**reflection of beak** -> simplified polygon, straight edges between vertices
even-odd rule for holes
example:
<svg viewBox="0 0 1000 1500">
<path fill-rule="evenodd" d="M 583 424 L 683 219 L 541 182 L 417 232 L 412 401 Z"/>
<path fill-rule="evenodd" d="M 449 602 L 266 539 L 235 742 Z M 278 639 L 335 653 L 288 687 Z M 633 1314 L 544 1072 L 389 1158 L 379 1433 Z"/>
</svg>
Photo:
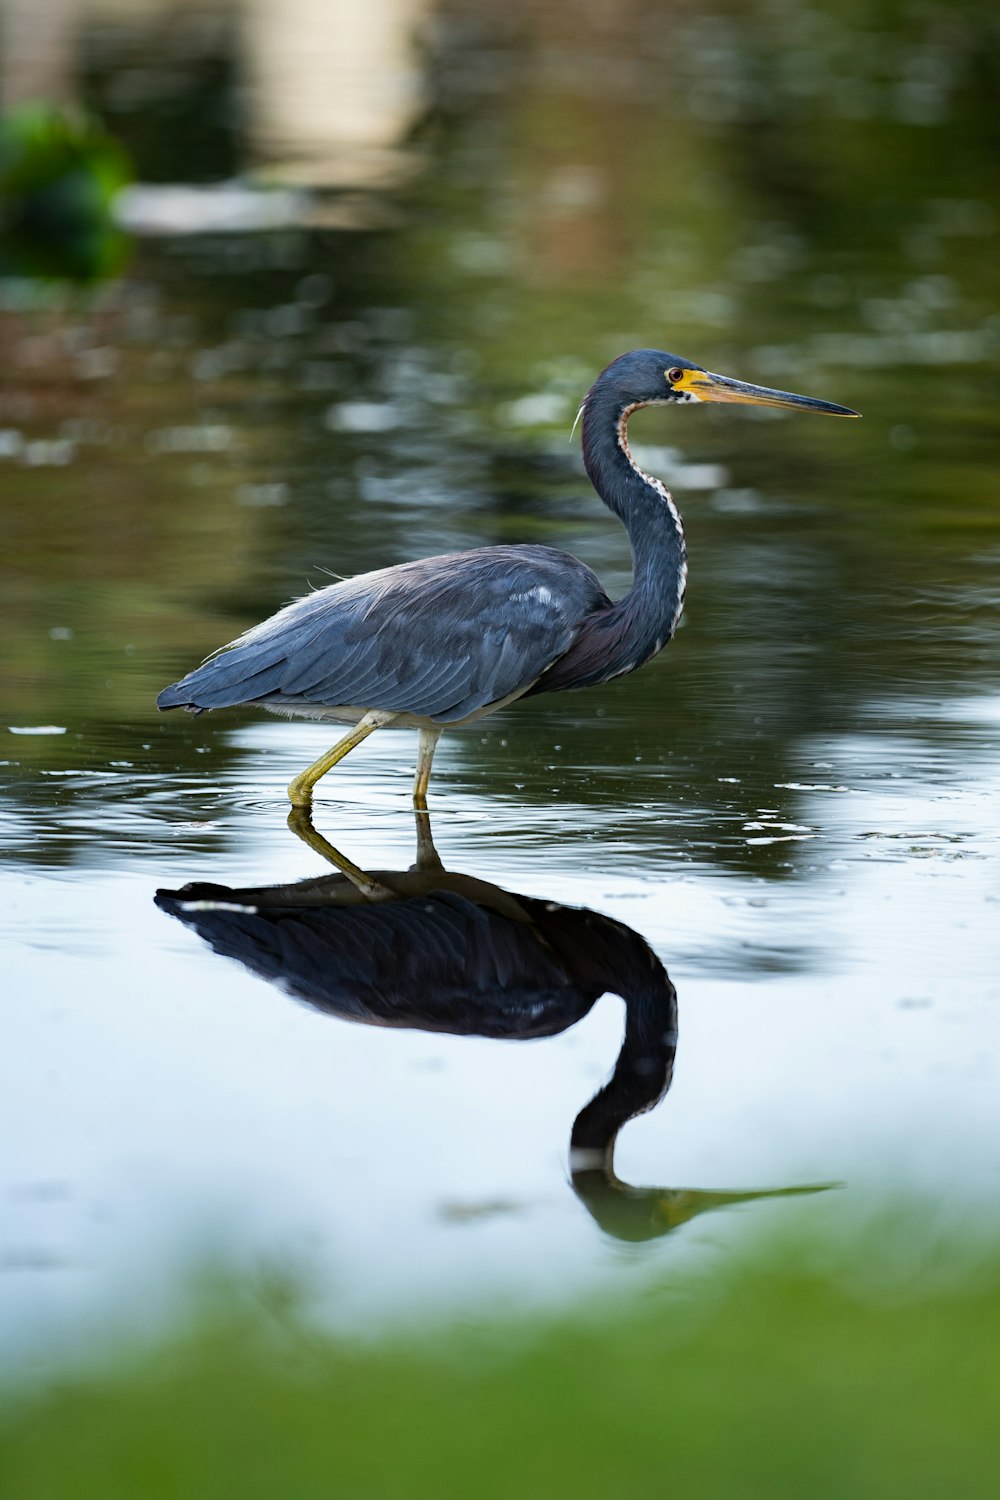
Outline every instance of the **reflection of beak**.
<svg viewBox="0 0 1000 1500">
<path fill-rule="evenodd" d="M 696 369 L 684 371 L 680 379 L 670 383 L 673 391 L 692 396 L 700 401 L 752 404 L 858 418 L 860 413 L 840 405 L 817 399 L 750 384 Z"/>
</svg>

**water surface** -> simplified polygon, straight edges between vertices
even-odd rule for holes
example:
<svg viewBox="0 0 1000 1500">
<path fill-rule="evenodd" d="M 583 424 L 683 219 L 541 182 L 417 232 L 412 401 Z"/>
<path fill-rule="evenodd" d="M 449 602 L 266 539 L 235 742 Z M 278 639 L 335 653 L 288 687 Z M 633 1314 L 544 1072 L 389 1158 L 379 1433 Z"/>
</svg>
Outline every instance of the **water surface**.
<svg viewBox="0 0 1000 1500">
<path fill-rule="evenodd" d="M 636 676 L 588 693 L 540 698 L 442 741 L 432 791 L 434 834 L 445 865 L 510 891 L 615 917 L 652 946 L 677 986 L 681 1034 L 670 1094 L 623 1131 L 614 1164 L 623 1183 L 712 1191 L 843 1183 L 808 1202 L 826 1227 L 890 1190 L 917 1189 L 944 1214 L 991 1196 L 1000 1164 L 997 562 L 995 373 L 997 199 L 977 10 L 758 8 L 680 13 L 638 5 L 628 32 L 549 6 L 513 30 L 477 7 L 446 9 L 416 75 L 421 107 L 385 156 L 272 230 L 136 233 L 126 273 L 86 292 L 7 278 L 0 287 L 0 473 L 5 541 L 2 841 L 5 933 L 1 1291 L 10 1328 L 55 1331 L 156 1288 L 177 1257 L 216 1237 L 249 1266 L 289 1257 L 309 1270 L 342 1320 L 545 1296 L 644 1276 L 678 1256 L 711 1257 L 803 1204 L 789 1199 L 721 1209 L 629 1250 L 597 1226 L 567 1180 L 572 1119 L 611 1071 L 621 1041 L 622 1003 L 609 993 L 571 1030 L 523 1043 L 351 1025 L 308 1009 L 211 948 L 154 905 L 154 892 L 195 880 L 254 887 L 321 875 L 324 861 L 286 829 L 285 784 L 326 746 L 323 728 L 238 711 L 192 719 L 155 713 L 157 689 L 290 596 L 327 578 L 462 546 L 526 539 L 567 547 L 598 569 L 613 594 L 629 585 L 626 537 L 590 492 L 568 429 L 590 377 L 622 348 L 651 342 L 733 375 L 812 393 L 862 409 L 861 424 L 687 409 L 635 418 L 639 455 L 671 485 L 687 520 L 691 571 L 685 624 L 669 651 Z M 177 91 L 189 133 L 151 139 L 118 79 L 128 31 L 93 26 L 81 65 L 83 84 L 134 152 L 142 185 L 133 219 L 148 230 L 157 181 L 217 181 L 267 150 L 234 142 L 223 113 Z M 414 858 L 411 735 L 376 735 L 320 786 L 315 825 L 361 867 L 403 871 Z M 221 22 L 204 67 L 236 46 Z"/>
</svg>

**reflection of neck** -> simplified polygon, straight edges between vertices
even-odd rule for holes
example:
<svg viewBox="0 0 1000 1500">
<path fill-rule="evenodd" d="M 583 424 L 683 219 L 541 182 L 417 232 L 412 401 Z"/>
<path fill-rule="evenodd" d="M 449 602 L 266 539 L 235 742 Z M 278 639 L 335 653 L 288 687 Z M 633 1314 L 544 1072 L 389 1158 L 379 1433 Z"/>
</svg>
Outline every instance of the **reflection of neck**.
<svg viewBox="0 0 1000 1500">
<path fill-rule="evenodd" d="M 624 1041 L 612 1076 L 607 1085 L 581 1110 L 573 1126 L 571 1138 L 571 1160 L 574 1171 L 598 1169 L 611 1174 L 615 1140 L 624 1123 L 652 1107 L 663 1097 L 671 1082 L 677 1042 L 677 995 L 666 973 L 650 950 L 646 949 L 650 965 L 641 990 L 634 989 L 625 997 L 626 1016 Z"/>
</svg>

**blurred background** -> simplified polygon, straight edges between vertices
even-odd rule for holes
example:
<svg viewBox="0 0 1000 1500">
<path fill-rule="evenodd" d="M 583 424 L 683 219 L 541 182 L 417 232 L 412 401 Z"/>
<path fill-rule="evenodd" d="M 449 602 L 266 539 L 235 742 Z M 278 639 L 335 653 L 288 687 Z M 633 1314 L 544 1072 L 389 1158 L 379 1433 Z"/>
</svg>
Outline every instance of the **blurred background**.
<svg viewBox="0 0 1000 1500">
<path fill-rule="evenodd" d="M 586 1294 L 638 1295 L 689 1268 L 717 1272 L 772 1228 L 807 1223 L 824 1244 L 883 1202 L 912 1201 L 947 1242 L 993 1224 L 999 1156 L 998 665 L 997 353 L 1000 348 L 1000 26 L 974 0 L 510 0 L 230 0 L 0 0 L 0 742 L 0 840 L 6 983 L 0 1112 L 12 1145 L 0 1171 L 0 1302 L 17 1370 L 65 1356 L 117 1314 L 170 1322 L 172 1268 L 216 1240 L 243 1273 L 275 1260 L 305 1267 L 325 1326 L 368 1331 L 422 1316 L 477 1318 L 502 1305 L 527 1316 Z M 865 417 L 850 425 L 692 407 L 637 416 L 635 452 L 674 492 L 689 531 L 690 579 L 684 629 L 644 672 L 587 694 L 544 697 L 443 741 L 435 771 L 434 831 L 444 863 L 511 891 L 612 916 L 650 943 L 679 989 L 681 1038 L 672 1093 L 624 1135 L 615 1163 L 622 1180 L 710 1192 L 846 1183 L 820 1195 L 727 1208 L 626 1253 L 566 1185 L 566 1148 L 573 1116 L 614 1065 L 622 1010 L 610 994 L 566 1034 L 532 1046 L 353 1027 L 298 1006 L 153 907 L 154 890 L 194 879 L 248 886 L 322 874 L 322 861 L 284 829 L 286 781 L 326 746 L 322 729 L 239 714 L 158 717 L 154 694 L 211 650 L 312 584 L 427 553 L 518 539 L 566 547 L 597 568 L 612 595 L 629 586 L 627 539 L 590 491 L 569 428 L 589 381 L 618 352 L 649 344 L 726 374 L 846 403 Z M 413 858 L 410 735 L 372 739 L 321 787 L 316 823 L 360 865 L 403 870 Z"/>
<path fill-rule="evenodd" d="M 364 16 L 333 6 L 4 3 L 1 69 L 6 110 L 3 501 L 12 572 L 6 579 L 9 712 L 46 719 L 67 687 L 95 724 L 144 709 L 158 680 L 290 595 L 317 565 L 347 572 L 457 545 L 520 538 L 566 542 L 624 586 L 628 549 L 588 494 L 566 429 L 594 372 L 623 348 L 654 342 L 720 370 L 839 398 L 866 412 L 861 428 L 740 420 L 713 412 L 635 423 L 686 505 L 699 588 L 687 618 L 698 637 L 607 703 L 645 703 L 662 686 L 672 720 L 698 723 L 698 775 L 715 788 L 720 740 L 749 733 L 779 770 L 793 736 L 827 722 L 854 729 L 877 697 L 974 692 L 993 667 L 983 643 L 985 570 L 995 555 L 991 368 L 997 351 L 994 20 L 972 4 L 749 5 L 512 6 L 377 4 Z M 23 209 L 39 101 L 78 155 L 62 177 L 34 141 L 41 207 Z M 64 256 L 66 276 L 31 277 L 32 257 Z M 101 731 L 86 738 L 102 766 L 108 747 Z M 51 744 L 17 747 L 41 758 L 64 752 Z M 664 741 L 660 716 L 646 716 L 652 744 Z"/>
</svg>

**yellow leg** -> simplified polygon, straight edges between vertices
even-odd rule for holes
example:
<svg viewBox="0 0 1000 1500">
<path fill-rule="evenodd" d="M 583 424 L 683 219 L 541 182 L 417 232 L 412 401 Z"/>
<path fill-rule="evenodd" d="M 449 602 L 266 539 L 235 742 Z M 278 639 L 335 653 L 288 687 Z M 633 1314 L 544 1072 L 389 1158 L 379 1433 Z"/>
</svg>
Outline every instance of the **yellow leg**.
<svg viewBox="0 0 1000 1500">
<path fill-rule="evenodd" d="M 418 742 L 418 756 L 413 795 L 413 806 L 419 810 L 426 810 L 426 797 L 435 749 L 443 731 L 435 726 L 419 729 Z"/>
<path fill-rule="evenodd" d="M 410 868 L 420 871 L 441 871 L 445 868 L 434 846 L 429 813 L 415 807 L 416 833 L 417 843 L 415 864 Z"/>
<path fill-rule="evenodd" d="M 398 716 L 393 713 L 379 710 L 371 710 L 365 714 L 351 730 L 329 750 L 308 768 L 293 779 L 288 788 L 288 795 L 293 807 L 307 807 L 311 805 L 313 787 L 327 772 L 375 730 L 392 722 Z"/>
<path fill-rule="evenodd" d="M 292 806 L 288 816 L 288 827 L 314 851 L 340 871 L 365 898 L 372 901 L 399 899 L 391 889 L 361 869 L 339 851 L 322 835 L 316 830 L 312 822 L 309 809 L 301 806 Z"/>
</svg>

